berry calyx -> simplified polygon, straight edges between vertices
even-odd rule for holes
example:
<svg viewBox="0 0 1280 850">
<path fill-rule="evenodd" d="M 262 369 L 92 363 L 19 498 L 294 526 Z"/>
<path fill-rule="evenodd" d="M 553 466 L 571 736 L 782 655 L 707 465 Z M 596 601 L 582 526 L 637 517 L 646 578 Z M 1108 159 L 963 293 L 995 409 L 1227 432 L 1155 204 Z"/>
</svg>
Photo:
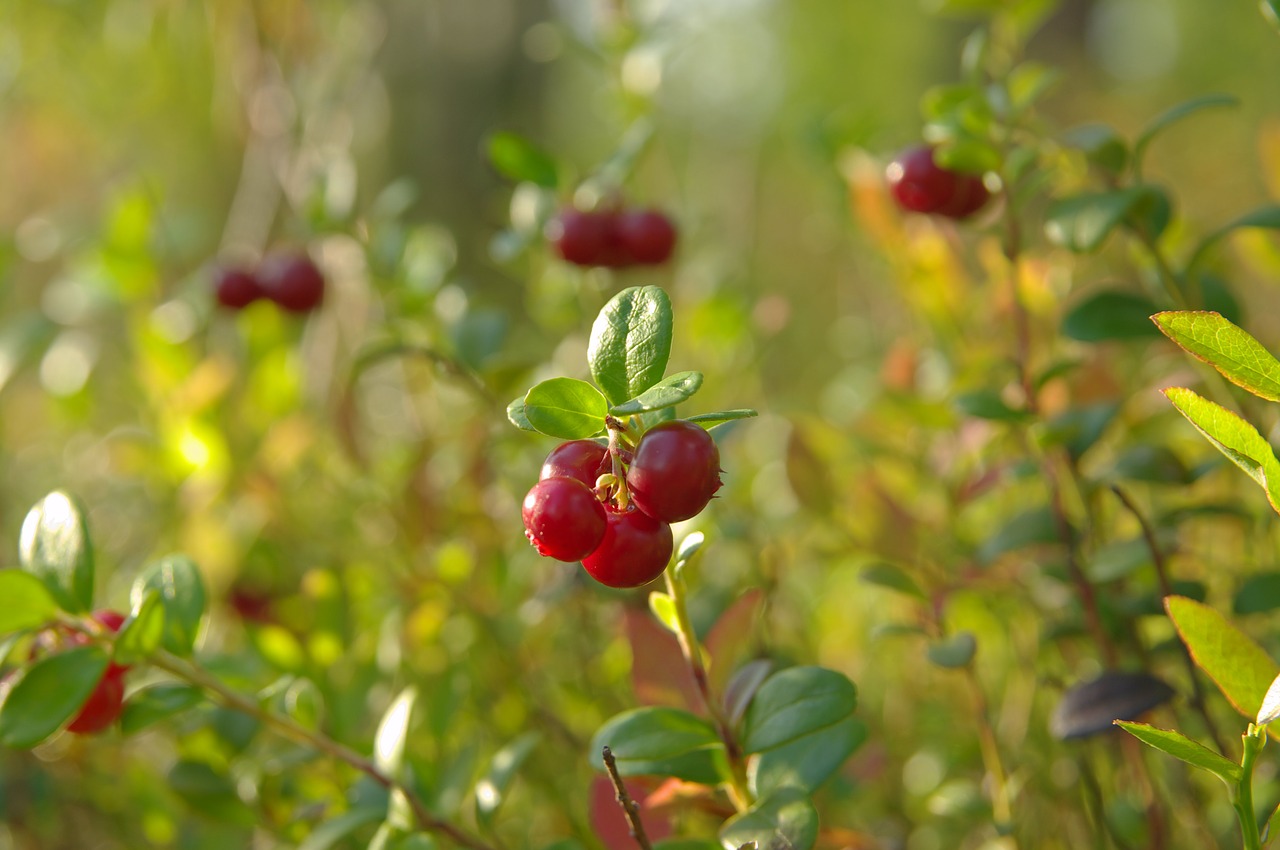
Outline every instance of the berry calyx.
<svg viewBox="0 0 1280 850">
<path fill-rule="evenodd" d="M 239 310 L 266 296 L 259 282 L 252 272 L 241 268 L 226 267 L 218 270 L 215 274 L 214 280 L 215 298 L 220 305 L 231 310 Z"/>
<path fill-rule="evenodd" d="M 540 480 L 556 477 L 566 477 L 576 479 L 593 489 L 599 476 L 609 471 L 608 454 L 607 448 L 591 440 L 573 440 L 561 444 L 551 451 L 544 461 L 539 476 Z"/>
<path fill-rule="evenodd" d="M 607 586 L 617 588 L 634 588 L 651 582 L 663 573 L 671 557 L 674 547 L 673 535 L 669 524 L 654 518 L 638 509 L 623 512 L 608 511 L 606 530 L 598 547 L 582 560 L 583 567 L 592 578 Z"/>
<path fill-rule="evenodd" d="M 990 196 L 980 176 L 945 169 L 935 163 L 933 147 L 917 146 L 901 152 L 885 170 L 891 194 L 900 207 L 907 211 L 940 215 L 955 219 L 963 219 L 976 212 L 986 204 Z"/>
<path fill-rule="evenodd" d="M 557 476 L 540 480 L 527 494 L 521 507 L 527 537 L 541 555 L 568 562 L 578 561 L 590 554 L 599 546 L 606 533 L 606 515 L 605 508 L 586 484 L 575 478 Z"/>
<path fill-rule="evenodd" d="M 697 424 L 683 420 L 673 420 L 656 425 L 645 432 L 637 446 L 626 477 L 630 498 L 639 509 L 651 517 L 669 523 L 691 518 L 704 509 L 721 485 L 718 449 L 711 435 Z"/>
<path fill-rule="evenodd" d="M 664 264 L 673 252 L 677 236 L 675 227 L 667 216 L 655 209 L 627 211 L 619 215 L 617 221 L 618 239 L 626 253 L 636 262 L 642 264 Z"/>
<path fill-rule="evenodd" d="M 324 298 L 325 282 L 323 275 L 310 258 L 303 254 L 286 254 L 272 256 L 263 261 L 258 271 L 259 282 L 265 296 L 287 311 L 297 313 L 306 313 L 320 306 Z"/>
</svg>

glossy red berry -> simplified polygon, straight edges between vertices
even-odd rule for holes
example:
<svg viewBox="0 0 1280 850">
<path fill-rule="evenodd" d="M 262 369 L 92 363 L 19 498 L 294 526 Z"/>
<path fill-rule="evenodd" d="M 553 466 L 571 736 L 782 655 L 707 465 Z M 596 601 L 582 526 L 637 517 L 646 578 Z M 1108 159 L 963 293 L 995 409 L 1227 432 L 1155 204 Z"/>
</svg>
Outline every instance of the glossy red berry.
<svg viewBox="0 0 1280 850">
<path fill-rule="evenodd" d="M 670 525 L 634 508 L 626 512 L 609 511 L 607 527 L 599 546 L 582 560 L 583 567 L 594 579 L 608 586 L 618 588 L 634 588 L 648 583 L 661 575 L 672 555 L 674 543 Z"/>
<path fill-rule="evenodd" d="M 268 298 L 287 311 L 297 313 L 304 313 L 316 309 L 323 302 L 325 287 L 324 277 L 312 260 L 304 254 L 284 254 L 267 257 L 258 269 L 258 279 L 264 293 Z"/>
<path fill-rule="evenodd" d="M 690 518 L 702 511 L 721 485 L 718 447 L 708 432 L 696 424 L 683 420 L 673 420 L 656 425 L 645 432 L 637 446 L 626 477 L 631 499 L 640 510 L 652 517 L 667 522 L 674 522 Z"/>
<path fill-rule="evenodd" d="M 607 448 L 591 440 L 575 440 L 563 443 L 552 450 L 543 463 L 539 476 L 540 480 L 555 477 L 566 477 L 576 479 L 593 489 L 599 476 L 610 471 Z"/>
<path fill-rule="evenodd" d="M 564 477 L 551 477 L 539 481 L 527 494 L 522 504 L 522 514 L 527 537 L 541 555 L 568 562 L 580 560 L 597 548 L 606 532 L 606 511 L 589 487 L 580 480 Z"/>
<path fill-rule="evenodd" d="M 122 712 L 124 700 L 124 669 L 112 664 L 108 668 L 87 700 L 67 727 L 67 731 L 77 734 L 92 734 L 102 731 L 115 722 Z"/>
<path fill-rule="evenodd" d="M 562 259 L 575 265 L 586 266 L 602 265 L 611 252 L 614 239 L 614 226 L 613 217 L 604 213 L 567 209 L 562 211 L 547 225 L 546 236 Z"/>
<path fill-rule="evenodd" d="M 220 305 L 229 309 L 238 310 L 265 296 L 260 284 L 254 274 L 244 269 L 227 267 L 217 270 L 214 278 L 215 296 Z"/>
<path fill-rule="evenodd" d="M 667 216 L 656 210 L 634 210 L 621 213 L 617 220 L 618 239 L 623 249 L 634 262 L 645 264 L 663 264 L 672 256 L 677 236 L 675 227 Z"/>
<path fill-rule="evenodd" d="M 981 209 L 989 199 L 989 193 L 980 176 L 948 170 L 936 165 L 933 148 L 920 146 L 905 150 L 887 167 L 886 175 L 891 193 L 901 208 L 908 211 L 935 214 L 956 219 L 962 219 Z"/>
</svg>

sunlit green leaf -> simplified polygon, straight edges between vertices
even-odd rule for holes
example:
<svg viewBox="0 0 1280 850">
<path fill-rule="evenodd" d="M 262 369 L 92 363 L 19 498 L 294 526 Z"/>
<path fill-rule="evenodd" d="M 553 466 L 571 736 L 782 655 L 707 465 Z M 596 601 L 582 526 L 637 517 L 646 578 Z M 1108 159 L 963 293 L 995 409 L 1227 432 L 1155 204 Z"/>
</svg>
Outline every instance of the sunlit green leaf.
<svg viewBox="0 0 1280 850">
<path fill-rule="evenodd" d="M 525 396 L 523 395 L 510 402 L 506 409 L 508 420 L 517 427 L 525 431 L 536 432 L 537 430 L 529 421 L 525 411 Z"/>
<path fill-rule="evenodd" d="M 1280 668 L 1257 643 L 1234 626 L 1220 613 L 1208 606 L 1184 597 L 1172 596 L 1165 600 L 1167 612 L 1197 666 L 1211 678 L 1234 707 L 1247 719 L 1254 719 L 1271 684 L 1280 672 Z"/>
<path fill-rule="evenodd" d="M 1118 175 L 1123 172 L 1129 160 L 1129 150 L 1123 138 L 1111 127 L 1100 124 L 1090 124 L 1071 129 L 1065 136 L 1065 141 L 1070 145 L 1083 151 L 1090 162 L 1111 175 Z"/>
<path fill-rule="evenodd" d="M 142 688 L 132 693 L 127 700 L 121 715 L 121 729 L 123 734 L 130 735 L 161 721 L 178 714 L 201 703 L 204 699 L 202 691 L 197 687 L 180 683 L 162 683 Z"/>
<path fill-rule="evenodd" d="M 745 753 L 757 753 L 772 749 L 849 717 L 857 707 L 857 689 L 844 674 L 817 666 L 790 667 L 772 675 L 760 688 L 746 713 L 742 743 Z"/>
<path fill-rule="evenodd" d="M 48 588 L 36 575 L 15 569 L 0 570 L 0 622 L 0 635 L 41 627 L 55 618 L 58 613 L 58 605 Z"/>
<path fill-rule="evenodd" d="M 46 496 L 29 511 L 22 525 L 19 544 L 19 557 L 22 568 L 38 577 L 63 609 L 77 613 L 89 610 L 93 605 L 94 563 L 92 547 L 83 511 L 75 499 L 64 491 L 55 491 Z"/>
<path fill-rule="evenodd" d="M 524 411 L 527 421 L 539 432 L 565 440 L 581 439 L 593 436 L 604 430 L 608 406 L 604 396 L 594 387 L 585 381 L 564 377 L 543 381 L 529 390 L 524 399 Z"/>
<path fill-rule="evenodd" d="M 624 288 L 604 306 L 593 325 L 588 348 L 588 360 L 592 377 L 603 391 L 610 404 L 619 405 L 638 396 L 660 381 L 665 371 L 670 352 L 673 328 L 672 308 L 667 294 L 657 286 Z"/>
<path fill-rule="evenodd" d="M 1051 243 L 1077 253 L 1088 253 L 1097 250 L 1116 227 L 1124 222 L 1151 191 L 1143 185 L 1110 191 L 1084 193 L 1056 200 L 1050 204 L 1045 217 L 1045 233 Z"/>
<path fill-rule="evenodd" d="M 382 717 L 375 736 L 374 747 L 374 762 L 384 774 L 394 777 L 399 775 L 404 757 L 405 744 L 417 693 L 414 688 L 410 687 L 402 691 L 390 705 Z"/>
<path fill-rule="evenodd" d="M 852 716 L 760 754 L 754 763 L 750 778 L 754 792 L 761 797 L 783 787 L 795 787 L 811 794 L 838 771 L 852 753 L 867 739 L 866 725 Z"/>
<path fill-rule="evenodd" d="M 1161 331 L 1190 354 L 1211 365 L 1227 379 L 1257 396 L 1273 401 L 1280 401 L 1280 362 L 1253 337 L 1217 313 L 1197 311 L 1172 311 L 1158 313 L 1151 317 Z"/>
<path fill-rule="evenodd" d="M 679 633 L 675 603 L 671 596 L 662 592 L 654 591 L 649 594 L 648 602 L 651 611 L 655 616 L 671 633 Z"/>
<path fill-rule="evenodd" d="M 720 423 L 755 417 L 759 415 L 755 409 L 734 409 L 693 415 L 686 417 L 687 421 L 696 422 L 706 429 Z"/>
<path fill-rule="evenodd" d="M 1062 320 L 1062 332 L 1070 338 L 1086 342 L 1150 338 L 1157 335 L 1156 329 L 1151 326 L 1150 316 L 1157 310 L 1156 305 L 1146 297 L 1118 290 L 1108 290 L 1093 294 L 1073 307 Z"/>
<path fill-rule="evenodd" d="M 39 659 L 21 673 L 0 705 L 0 744 L 27 750 L 43 742 L 74 716 L 89 698 L 106 670 L 108 658 L 105 652 L 98 646 L 84 646 L 68 649 Z"/>
<path fill-rule="evenodd" d="M 968 665 L 976 653 L 977 647 L 976 637 L 969 631 L 960 631 L 943 639 L 931 642 L 926 651 L 927 658 L 935 665 L 948 669 L 960 668 Z"/>
<path fill-rule="evenodd" d="M 620 774 L 671 776 L 698 783 L 713 785 L 722 782 L 728 770 L 723 745 L 713 728 L 707 722 L 684 710 L 665 707 L 646 707 L 626 711 L 611 718 L 594 734 L 590 747 L 589 757 L 598 770 L 603 770 L 602 747 L 609 746 L 613 754 Z"/>
<path fill-rule="evenodd" d="M 489 137 L 487 145 L 488 156 L 495 169 L 504 176 L 514 181 L 527 181 L 548 188 L 555 188 L 558 183 L 558 169 L 553 159 L 526 139 L 514 133 L 498 132 Z"/>
<path fill-rule="evenodd" d="M 753 841 L 762 850 L 776 847 L 791 850 L 810 850 L 816 842 L 818 831 L 818 817 L 816 809 L 806 793 L 799 788 L 783 787 L 757 802 L 748 810 L 734 816 L 724 823 L 719 832 L 722 847 L 726 850 L 736 850 Z"/>
<path fill-rule="evenodd" d="M 681 403 L 694 395 L 701 386 L 703 379 L 702 373 L 694 371 L 687 371 L 671 375 L 648 389 L 637 397 L 610 409 L 611 414 L 621 417 L 671 407 Z"/>
<path fill-rule="evenodd" d="M 1119 720 L 1115 724 L 1143 742 L 1191 765 L 1213 773 L 1234 789 L 1241 775 L 1242 768 L 1232 761 L 1175 731 L 1161 729 L 1142 723 Z"/>
<path fill-rule="evenodd" d="M 160 647 L 165 631 L 165 613 L 160 592 L 152 587 L 143 596 L 141 602 L 122 626 L 115 641 L 113 661 L 126 666 L 138 663 L 153 653 Z"/>
<path fill-rule="evenodd" d="M 520 768 L 533 752 L 539 740 L 539 735 L 535 732 L 526 732 L 516 738 L 496 753 L 491 761 L 487 773 L 476 785 L 474 792 L 477 818 L 482 824 L 489 825 L 506 798 L 508 791 Z"/>
<path fill-rule="evenodd" d="M 166 650 L 182 656 L 190 655 L 198 638 L 206 604 L 205 588 L 199 569 L 192 560 L 183 555 L 170 555 L 148 566 L 133 583 L 130 601 L 136 610 L 150 590 L 159 592 L 164 611 L 164 634 L 162 645 Z"/>
</svg>

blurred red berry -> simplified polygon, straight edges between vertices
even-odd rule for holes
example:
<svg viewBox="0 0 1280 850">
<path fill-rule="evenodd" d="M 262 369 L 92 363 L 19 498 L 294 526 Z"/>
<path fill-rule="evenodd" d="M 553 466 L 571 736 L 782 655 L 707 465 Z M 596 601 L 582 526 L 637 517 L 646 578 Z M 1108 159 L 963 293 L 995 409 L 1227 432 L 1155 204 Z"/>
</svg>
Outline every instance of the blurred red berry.
<svg viewBox="0 0 1280 850">
<path fill-rule="evenodd" d="M 258 278 L 263 291 L 267 297 L 287 311 L 297 313 L 305 313 L 315 309 L 324 301 L 325 280 L 321 272 L 310 258 L 304 254 L 280 254 L 267 257 L 259 267 Z"/>
</svg>

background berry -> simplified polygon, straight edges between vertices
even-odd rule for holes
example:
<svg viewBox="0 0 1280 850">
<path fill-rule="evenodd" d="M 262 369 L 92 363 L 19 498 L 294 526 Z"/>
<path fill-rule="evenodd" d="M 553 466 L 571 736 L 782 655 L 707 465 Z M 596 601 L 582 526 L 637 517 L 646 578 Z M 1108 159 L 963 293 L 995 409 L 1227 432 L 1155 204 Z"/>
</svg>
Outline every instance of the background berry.
<svg viewBox="0 0 1280 850">
<path fill-rule="evenodd" d="M 589 554 L 599 545 L 606 531 L 605 509 L 589 487 L 577 479 L 564 477 L 553 477 L 539 481 L 528 493 L 523 501 L 522 512 L 527 537 L 541 555 L 568 562 L 577 561 Z"/>
<path fill-rule="evenodd" d="M 672 532 L 668 523 L 657 520 L 637 509 L 624 512 L 609 511 L 607 528 L 598 547 L 581 561 L 586 572 L 602 584 L 617 588 L 633 588 L 649 583 L 662 574 L 672 554 L 674 545 Z"/>
<path fill-rule="evenodd" d="M 907 211 L 936 214 L 957 219 L 967 217 L 985 205 L 990 195 L 979 176 L 944 169 L 935 163 L 933 148 L 918 145 L 903 152 L 887 168 L 886 175 L 891 193 L 900 207 Z"/>
<path fill-rule="evenodd" d="M 214 282 L 216 300 L 221 306 L 234 310 L 238 310 L 265 296 L 257 278 L 248 270 L 237 268 L 221 268 L 215 273 Z"/>
<path fill-rule="evenodd" d="M 617 218 L 618 238 L 624 250 L 635 262 L 645 264 L 660 264 L 666 262 L 672 254 L 677 238 L 675 227 L 667 216 L 656 210 L 635 210 L 622 213 Z"/>
<path fill-rule="evenodd" d="M 668 522 L 674 522 L 690 518 L 701 512 L 721 485 L 718 448 L 708 432 L 696 424 L 683 420 L 674 420 L 657 425 L 645 432 L 637 447 L 626 477 L 631 497 L 638 508 L 650 516 Z"/>
<path fill-rule="evenodd" d="M 285 310 L 297 313 L 305 313 L 317 308 L 323 301 L 325 286 L 324 276 L 310 258 L 302 254 L 285 254 L 267 257 L 259 267 L 258 278 L 265 295 Z"/>
</svg>

